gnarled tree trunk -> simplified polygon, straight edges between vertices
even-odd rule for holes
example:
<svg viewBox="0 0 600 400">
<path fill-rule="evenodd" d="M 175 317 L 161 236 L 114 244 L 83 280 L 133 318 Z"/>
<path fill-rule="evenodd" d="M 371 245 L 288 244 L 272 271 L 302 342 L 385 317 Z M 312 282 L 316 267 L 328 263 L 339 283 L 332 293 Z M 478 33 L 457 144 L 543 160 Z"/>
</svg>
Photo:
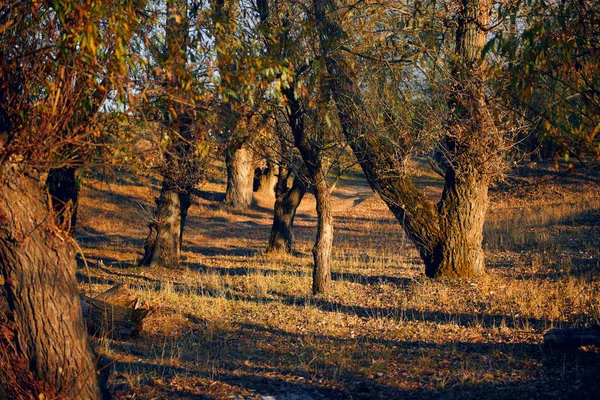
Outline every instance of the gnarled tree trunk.
<svg viewBox="0 0 600 400">
<path fill-rule="evenodd" d="M 140 264 L 144 266 L 155 267 L 155 266 L 168 267 L 179 267 L 182 241 L 183 234 L 188 210 L 191 204 L 191 187 L 187 190 L 179 188 L 165 177 L 162 187 L 160 196 L 156 201 L 156 209 L 153 220 L 149 225 L 150 231 L 144 246 L 144 255 Z"/>
<path fill-rule="evenodd" d="M 433 262 L 426 265 L 426 275 L 431 276 L 439 276 L 455 278 L 460 277 L 468 277 L 482 275 L 485 271 L 482 243 L 483 237 L 483 226 L 488 205 L 488 184 L 487 179 L 483 178 L 478 179 L 474 176 L 467 176 L 459 180 L 451 173 L 447 173 L 446 178 L 446 186 L 443 193 L 443 197 L 438 206 L 440 231 L 439 229 L 438 245 L 434 248 Z"/>
<path fill-rule="evenodd" d="M 493 3 L 489 0 L 464 0 L 458 14 L 458 24 L 455 41 L 455 50 L 451 75 L 452 84 L 447 101 L 450 112 L 446 134 L 442 142 L 449 166 L 446 170 L 444 191 L 440 202 L 437 207 L 440 229 L 437 247 L 440 251 L 438 264 L 426 267 L 427 275 L 454 278 L 476 276 L 484 274 L 483 227 L 488 203 L 488 189 L 490 180 L 501 166 L 500 151 L 503 145 L 503 136 L 498 132 L 486 98 L 487 67 L 482 55 L 487 39 L 487 29 L 490 19 L 490 10 Z"/>
<path fill-rule="evenodd" d="M 274 217 L 269 242 L 267 248 L 267 253 L 275 253 L 280 252 L 287 253 L 291 253 L 293 240 L 293 224 L 297 209 L 306 193 L 307 187 L 302 176 L 295 175 L 292 186 L 288 188 L 287 184 L 289 177 L 288 170 L 281 165 L 276 188 L 276 199 L 274 207 Z"/>
<path fill-rule="evenodd" d="M 0 174 L 5 180 L 0 185 L 0 268 L 5 281 L 4 285 L 10 312 L 10 327 L 15 335 L 17 356 L 24 359 L 34 377 L 60 393 L 61 398 L 101 399 L 94 360 L 94 356 L 88 343 L 86 328 L 83 321 L 75 275 L 76 264 L 74 244 L 68 233 L 57 228 L 52 213 L 52 209 L 47 195 L 41 188 L 35 171 L 21 172 L 16 165 L 8 166 L 1 166 Z M 33 386 L 24 390 L 36 390 Z"/>
<path fill-rule="evenodd" d="M 258 184 L 256 190 L 258 194 L 270 196 L 274 196 L 278 178 L 278 167 L 272 160 L 267 160 L 267 167 L 260 171 L 260 175 L 258 178 Z"/>
<path fill-rule="evenodd" d="M 227 179 L 227 185 L 224 203 L 240 209 L 248 208 L 252 204 L 253 194 L 253 181 L 254 177 L 253 158 L 252 150 L 244 143 L 241 147 L 228 149 L 226 155 Z"/>
</svg>

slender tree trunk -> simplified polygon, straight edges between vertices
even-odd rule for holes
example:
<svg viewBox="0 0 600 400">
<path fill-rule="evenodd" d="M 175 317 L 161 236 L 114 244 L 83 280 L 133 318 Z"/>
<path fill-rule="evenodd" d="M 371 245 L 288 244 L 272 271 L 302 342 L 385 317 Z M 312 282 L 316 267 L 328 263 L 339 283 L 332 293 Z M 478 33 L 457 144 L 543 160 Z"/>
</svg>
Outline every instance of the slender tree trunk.
<svg viewBox="0 0 600 400">
<path fill-rule="evenodd" d="M 242 209 L 248 208 L 252 204 L 253 194 L 253 180 L 254 176 L 253 161 L 253 155 L 251 150 L 245 143 L 237 149 L 228 149 L 226 156 L 227 176 L 227 183 L 225 199 L 225 203 L 234 207 Z"/>
<path fill-rule="evenodd" d="M 156 266 L 176 268 L 180 266 L 180 259 L 182 240 L 187 213 L 191 203 L 191 189 L 182 191 L 169 181 L 170 180 L 164 179 L 160 196 L 156 201 L 156 209 L 153 221 L 149 224 L 150 232 L 144 247 L 144 255 L 140 264 L 144 266 L 154 267 Z"/>
<path fill-rule="evenodd" d="M 16 166 L 5 167 L 0 176 L 4 177 L 0 192 L 0 264 L 10 311 L 11 327 L 15 334 L 17 356 L 22 358 L 35 378 L 60 393 L 61 398 L 101 399 L 93 353 L 88 343 L 86 328 L 83 321 L 75 275 L 76 266 L 74 245 L 68 233 L 57 228 L 51 214 L 51 205 L 47 195 L 41 189 L 34 170 L 25 174 L 17 170 Z M 22 389 L 34 391 L 36 387 L 26 387 Z M 37 399 L 38 393 L 32 393 Z"/>
<path fill-rule="evenodd" d="M 309 177 L 311 185 L 315 191 L 317 216 L 318 220 L 316 240 L 313 250 L 314 263 L 313 268 L 313 294 L 325 293 L 329 285 L 331 274 L 331 254 L 333 238 L 333 218 L 329 201 L 330 195 L 324 164 L 324 153 L 320 144 L 322 132 L 317 133 L 313 138 L 306 129 L 304 121 L 305 113 L 299 100 L 292 87 L 283 91 L 287 101 L 289 110 L 288 119 L 294 138 L 295 145 L 299 150 Z"/>
<path fill-rule="evenodd" d="M 322 175 L 320 181 L 316 183 L 315 187 L 316 207 L 318 221 L 317 226 L 317 232 L 315 244 L 313 250 L 314 265 L 313 274 L 313 294 L 325 293 L 330 283 L 331 277 L 331 257 L 333 238 L 334 233 L 333 218 L 330 201 L 330 191 L 326 180 Z"/>
<path fill-rule="evenodd" d="M 75 228 L 77 216 L 78 205 L 79 185 L 77 177 L 78 168 L 74 167 L 62 167 L 49 170 L 46 182 L 51 198 L 57 224 L 62 227 L 66 227 L 71 235 Z"/>
<path fill-rule="evenodd" d="M 335 0 L 315 0 L 313 4 L 326 65 L 330 77 L 329 86 L 336 103 L 342 128 L 372 188 L 379 194 L 402 225 L 407 235 L 418 249 L 426 267 L 426 275 L 434 277 L 464 277 L 480 275 L 484 272 L 482 241 L 483 222 L 488 203 L 487 188 L 493 173 L 491 166 L 498 161 L 502 139 L 497 133 L 485 101 L 485 73 L 481 57 L 485 41 L 485 28 L 489 21 L 489 2 L 485 0 L 464 0 L 459 11 L 456 45 L 456 65 L 451 78 L 455 85 L 448 101 L 450 111 L 446 148 L 449 165 L 446 171 L 444 191 L 440 202 L 436 207 L 417 189 L 403 167 L 404 155 L 390 148 L 387 138 L 377 133 L 378 127 L 373 126 L 359 88 L 353 79 L 354 74 L 350 63 L 339 49 L 344 33 L 341 28 Z"/>
<path fill-rule="evenodd" d="M 331 254 L 333 238 L 333 218 L 330 205 L 330 193 L 324 166 L 324 155 L 323 147 L 324 136 L 322 131 L 310 132 L 306 129 L 305 122 L 306 113 L 301 103 L 301 96 L 295 92 L 295 81 L 290 86 L 282 91 L 287 101 L 287 117 L 294 139 L 294 144 L 300 153 L 311 184 L 315 189 L 316 205 L 318 219 L 316 240 L 313 250 L 314 263 L 313 268 L 313 294 L 324 293 L 329 285 L 331 277 Z M 287 50 L 283 43 L 286 41 L 284 37 L 280 37 L 275 40 L 269 36 L 270 30 L 269 16 L 270 10 L 268 1 L 260 1 L 256 5 L 268 39 L 268 52 L 276 57 L 281 56 L 277 46 L 283 46 L 283 54 Z"/>
<path fill-rule="evenodd" d="M 303 177 L 297 175 L 294 179 L 291 188 L 287 187 L 288 174 L 283 172 L 285 168 L 281 167 L 279 175 L 276 190 L 276 201 L 274 207 L 274 217 L 268 246 L 267 247 L 267 253 L 274 253 L 278 252 L 291 253 L 293 241 L 293 224 L 297 209 L 306 193 L 307 187 Z"/>
</svg>

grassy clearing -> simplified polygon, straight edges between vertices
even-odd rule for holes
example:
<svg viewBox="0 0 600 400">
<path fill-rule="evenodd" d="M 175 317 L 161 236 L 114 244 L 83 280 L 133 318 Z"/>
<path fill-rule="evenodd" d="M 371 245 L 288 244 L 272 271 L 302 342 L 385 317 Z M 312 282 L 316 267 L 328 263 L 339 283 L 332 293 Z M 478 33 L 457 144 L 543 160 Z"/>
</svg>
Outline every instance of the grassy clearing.
<svg viewBox="0 0 600 400">
<path fill-rule="evenodd" d="M 533 177 L 496 191 L 485 232 L 489 275 L 477 280 L 450 283 L 426 279 L 417 254 L 383 203 L 354 177 L 339 183 L 336 211 L 336 229 L 332 288 L 326 296 L 310 296 L 312 242 L 315 229 L 314 202 L 309 196 L 302 205 L 297 218 L 294 256 L 268 256 L 263 254 L 271 225 L 270 199 L 258 199 L 253 209 L 242 212 L 220 206 L 223 184 L 215 181 L 206 184 L 190 211 L 184 242 L 185 267 L 179 270 L 136 268 L 146 233 L 143 207 L 150 207 L 158 189 L 150 180 L 108 185 L 92 181 L 84 188 L 78 234 L 91 268 L 78 273 L 83 292 L 99 293 L 116 283 L 127 282 L 144 302 L 156 310 L 146 321 L 143 336 L 131 342 L 105 341 L 96 345 L 111 362 L 109 383 L 116 398 L 174 399 L 179 398 L 309 399 L 328 398 L 593 398 L 599 389 L 600 353 L 595 347 L 566 352 L 541 347 L 542 332 L 553 327 L 583 326 L 599 321 L 598 295 L 600 287 L 600 203 L 597 185 L 571 177 L 560 185 Z M 422 182 L 434 196 L 440 185 L 428 176 Z"/>
</svg>

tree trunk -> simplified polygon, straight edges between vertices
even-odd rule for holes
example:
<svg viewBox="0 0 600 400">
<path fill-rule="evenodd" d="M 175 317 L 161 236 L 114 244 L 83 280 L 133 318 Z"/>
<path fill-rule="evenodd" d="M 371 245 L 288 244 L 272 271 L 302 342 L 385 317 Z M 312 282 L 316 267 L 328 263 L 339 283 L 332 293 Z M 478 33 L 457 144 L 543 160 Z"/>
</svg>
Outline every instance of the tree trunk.
<svg viewBox="0 0 600 400">
<path fill-rule="evenodd" d="M 488 203 L 488 181 L 484 178 L 476 179 L 477 174 L 470 174 L 463 179 L 457 179 L 453 173 L 448 173 L 442 199 L 438 207 L 439 216 L 440 234 L 438 238 L 438 245 L 434 248 L 433 263 L 426 264 L 426 274 L 431 277 L 445 277 L 452 278 L 477 276 L 484 274 L 484 254 L 482 246 L 484 221 Z"/>
<path fill-rule="evenodd" d="M 275 187 L 277 183 L 278 169 L 277 165 L 273 162 L 267 159 L 267 167 L 261 171 L 259 178 L 258 187 L 256 191 L 258 194 L 270 196 L 275 196 Z"/>
<path fill-rule="evenodd" d="M 156 201 L 157 208 L 155 212 L 153 221 L 149 224 L 150 232 L 146 240 L 144 247 L 144 255 L 139 265 L 153 267 L 157 266 L 175 268 L 180 267 L 180 259 L 182 240 L 187 213 L 191 203 L 191 188 L 188 190 L 179 189 L 165 178 L 162 188 L 160 196 Z"/>
<path fill-rule="evenodd" d="M 88 343 L 86 328 L 83 321 L 75 275 L 76 264 L 74 242 L 69 238 L 68 233 L 57 228 L 52 218 L 48 218 L 51 206 L 48 197 L 41 189 L 34 170 L 25 175 L 14 166 L 9 166 L 0 173 L 5 179 L 0 189 L 0 266 L 4 278 L 7 301 L 9 306 L 11 326 L 15 334 L 17 356 L 26 360 L 29 369 L 35 378 L 62 394 L 61 398 L 99 399 L 101 395 L 99 388 L 93 354 Z M 22 388 L 33 391 L 34 387 Z"/>
<path fill-rule="evenodd" d="M 226 158 L 227 172 L 227 185 L 225 197 L 225 203 L 234 207 L 242 209 L 248 208 L 252 204 L 253 192 L 253 180 L 254 176 L 253 161 L 253 155 L 251 149 L 249 149 L 245 143 L 240 148 L 236 149 L 231 148 L 227 150 Z"/>
<path fill-rule="evenodd" d="M 315 189 L 316 205 L 318 222 L 316 239 L 313 251 L 314 262 L 313 269 L 313 294 L 324 293 L 328 288 L 331 275 L 331 253 L 333 238 L 333 218 L 329 201 L 330 193 L 326 172 L 323 147 L 324 132 L 318 131 L 311 134 L 305 127 L 305 112 L 300 101 L 293 88 L 296 85 L 292 85 L 283 91 L 288 104 L 288 121 L 294 138 L 294 142 L 300 153 L 310 180 L 311 186 Z"/>
<path fill-rule="evenodd" d="M 318 218 L 316 239 L 313 251 L 314 264 L 313 275 L 313 294 L 325 293 L 330 283 L 331 277 L 331 255 L 334 231 L 333 222 L 333 217 L 330 202 L 330 191 L 326 180 L 322 175 L 320 181 L 316 183 L 315 190 L 317 217 Z"/>
<path fill-rule="evenodd" d="M 283 252 L 284 253 L 291 253 L 293 240 L 293 224 L 297 209 L 301 202 L 306 192 L 307 188 L 303 177 L 296 175 L 293 181 L 291 188 L 287 188 L 288 174 L 283 172 L 285 168 L 281 167 L 276 188 L 276 201 L 274 207 L 274 217 L 268 246 L 266 252 L 271 253 Z"/>
<path fill-rule="evenodd" d="M 72 234 L 74 230 L 76 223 L 78 205 L 79 185 L 77 177 L 78 168 L 74 167 L 62 167 L 49 170 L 46 182 L 51 198 L 57 224 L 65 230 Z"/>
<path fill-rule="evenodd" d="M 439 231 L 438 245 L 436 249 L 439 253 L 439 261 L 436 265 L 426 266 L 426 275 L 452 278 L 477 276 L 484 274 L 483 229 L 488 202 L 488 188 L 491 178 L 501 166 L 499 154 L 502 147 L 503 137 L 496 129 L 494 119 L 489 109 L 485 93 L 486 88 L 487 70 L 482 54 L 487 38 L 486 28 L 489 24 L 491 0 L 464 0 L 459 14 L 456 38 L 456 46 L 451 74 L 452 86 L 447 100 L 450 113 L 447 124 L 447 132 L 442 142 L 446 157 L 449 161 L 446 171 L 444 192 L 438 205 Z"/>
<path fill-rule="evenodd" d="M 184 101 L 172 101 L 161 109 L 163 128 L 168 131 L 172 140 L 164 151 L 164 164 L 162 168 L 163 181 L 160 195 L 156 202 L 156 208 L 152 221 L 149 225 L 150 231 L 144 246 L 144 255 L 140 264 L 146 266 L 179 267 L 183 234 L 188 210 L 191 204 L 191 194 L 194 187 L 202 178 L 204 170 L 202 157 L 197 153 L 198 145 L 203 139 L 200 129 L 201 120 L 196 117 L 196 111 Z M 189 42 L 188 2 L 184 0 L 166 0 L 166 20 L 165 39 L 167 47 L 162 68 L 171 71 L 165 74 L 170 78 L 165 85 L 165 91 L 175 99 L 186 99 L 190 93 L 183 89 L 183 79 L 189 75 L 187 53 Z"/>
</svg>

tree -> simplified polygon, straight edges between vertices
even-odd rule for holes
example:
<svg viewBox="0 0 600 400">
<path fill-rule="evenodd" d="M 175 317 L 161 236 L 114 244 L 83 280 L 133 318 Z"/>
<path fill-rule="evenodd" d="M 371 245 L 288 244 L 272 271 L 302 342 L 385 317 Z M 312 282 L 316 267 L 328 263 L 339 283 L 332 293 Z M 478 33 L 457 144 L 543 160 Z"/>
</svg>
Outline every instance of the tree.
<svg viewBox="0 0 600 400">
<path fill-rule="evenodd" d="M 101 397 L 94 361 L 82 317 L 75 275 L 75 240 L 56 223 L 51 200 L 45 190 L 44 171 L 70 165 L 75 152 L 79 160 L 86 160 L 99 149 L 96 143 L 103 134 L 99 131 L 95 112 L 90 112 L 89 94 L 97 90 L 114 90 L 118 94 L 128 62 L 125 56 L 130 27 L 137 19 L 135 2 L 123 3 L 108 1 L 89 2 L 13 2 L 0 6 L 2 33 L 0 48 L 3 56 L 0 60 L 0 267 L 9 308 L 8 325 L 2 328 L 12 339 L 9 345 L 13 367 L 23 366 L 23 370 L 16 371 L 17 382 L 4 386 L 6 381 L 2 378 L 3 395 L 14 396 L 19 390 L 37 398 L 45 394 L 67 398 L 97 399 Z M 114 52 L 106 53 L 110 43 L 115 43 Z M 100 83 L 95 77 L 105 77 Z M 113 69 L 109 64 L 121 66 Z"/>
<path fill-rule="evenodd" d="M 225 159 L 227 174 L 227 183 L 224 203 L 242 209 L 249 207 L 253 199 L 254 155 L 252 143 L 255 135 L 251 121 L 253 107 L 247 101 L 252 94 L 248 92 L 249 84 L 248 79 L 251 62 L 247 62 L 252 58 L 252 45 L 244 42 L 245 37 L 239 37 L 240 24 L 249 18 L 242 14 L 238 0 L 217 0 L 212 2 L 212 15 L 217 65 L 219 73 L 219 88 L 221 99 L 218 112 L 220 129 L 226 139 L 225 152 Z"/>
<path fill-rule="evenodd" d="M 500 168 L 502 155 L 505 150 L 505 135 L 496 127 L 486 94 L 488 73 L 483 53 L 489 28 L 492 3 L 487 0 L 464 0 L 457 5 L 453 19 L 456 23 L 452 55 L 446 59 L 451 64 L 446 87 L 447 121 L 440 145 L 446 161 L 444 190 L 440 202 L 435 206 L 416 188 L 406 169 L 407 146 L 400 142 L 391 140 L 392 136 L 379 126 L 373 125 L 355 69 L 350 57 L 357 54 L 344 43 L 348 37 L 343 27 L 336 1 L 312 1 L 322 52 L 329 76 L 329 86 L 337 105 L 342 128 L 371 186 L 385 201 L 417 248 L 425 265 L 426 275 L 434 277 L 465 277 L 481 275 L 484 271 L 484 256 L 482 246 L 482 229 L 488 203 L 487 186 Z"/>
<path fill-rule="evenodd" d="M 144 246 L 144 256 L 139 264 L 149 266 L 178 267 L 180 263 L 181 244 L 188 210 L 192 203 L 193 188 L 202 178 L 204 171 L 205 146 L 202 146 L 204 136 L 202 119 L 198 117 L 200 107 L 195 105 L 202 102 L 204 94 L 202 90 L 203 86 L 199 79 L 194 77 L 188 61 L 188 50 L 190 46 L 187 0 L 168 0 L 166 4 L 166 33 L 164 51 L 157 54 L 161 75 L 159 79 L 161 96 L 155 102 L 163 129 L 166 146 L 164 153 L 164 163 L 161 169 L 163 180 L 160 196 L 156 200 L 156 207 L 153 218 L 149 226 L 150 231 Z"/>
<path fill-rule="evenodd" d="M 330 201 L 332 186 L 328 180 L 329 170 L 333 162 L 332 149 L 339 146 L 339 139 L 331 133 L 334 131 L 328 115 L 329 95 L 322 80 L 323 76 L 316 63 L 309 67 L 300 57 L 294 57 L 300 54 L 311 54 L 310 45 L 290 40 L 301 30 L 296 27 L 292 29 L 293 23 L 287 15 L 279 21 L 273 21 L 274 17 L 283 14 L 277 11 L 272 10 L 268 1 L 261 1 L 258 7 L 268 55 L 282 61 L 294 58 L 302 61 L 290 62 L 294 67 L 294 76 L 287 81 L 283 81 L 280 85 L 284 112 L 291 131 L 294 144 L 302 158 L 306 177 L 315 194 L 317 215 L 317 233 L 313 253 L 313 294 L 324 293 L 329 285 L 331 277 L 331 255 L 334 231 L 333 218 Z"/>
<path fill-rule="evenodd" d="M 294 150 L 291 146 L 293 139 L 287 137 L 286 131 L 290 130 L 288 125 L 282 122 L 276 116 L 275 121 L 276 128 L 275 129 L 280 142 L 280 147 L 279 168 L 277 180 L 275 187 L 275 196 L 276 200 L 274 206 L 273 222 L 267 248 L 267 253 L 285 253 L 289 254 L 292 252 L 293 236 L 293 225 L 297 209 L 306 193 L 308 184 L 306 176 L 307 172 L 303 168 L 303 162 L 298 163 L 294 154 Z"/>
</svg>

